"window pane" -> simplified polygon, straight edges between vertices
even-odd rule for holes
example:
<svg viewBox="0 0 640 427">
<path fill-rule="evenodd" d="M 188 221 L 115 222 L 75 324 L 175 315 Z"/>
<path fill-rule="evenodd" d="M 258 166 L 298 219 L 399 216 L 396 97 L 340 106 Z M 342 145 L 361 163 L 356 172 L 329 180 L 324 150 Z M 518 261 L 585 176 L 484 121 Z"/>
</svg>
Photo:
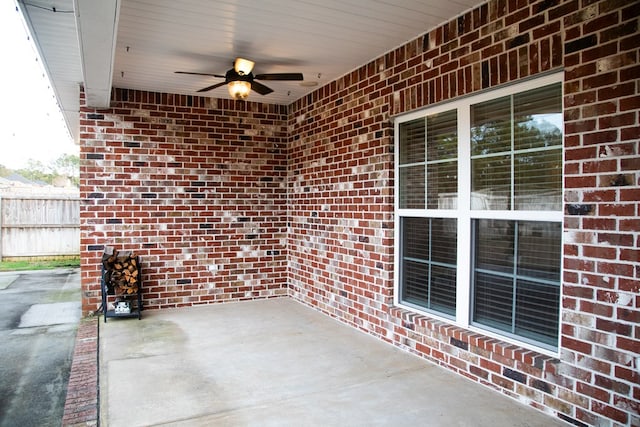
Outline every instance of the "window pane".
<svg viewBox="0 0 640 427">
<path fill-rule="evenodd" d="M 427 116 L 427 209 L 454 209 L 457 205 L 457 190 L 458 186 L 457 167 L 457 115 L 456 110 Z"/>
<path fill-rule="evenodd" d="M 473 301 L 473 322 L 491 328 L 507 332 L 511 335 L 527 339 L 553 347 L 557 346 L 559 308 L 561 231 L 561 223 L 556 223 L 529 221 L 482 220 L 474 220 Z"/>
<path fill-rule="evenodd" d="M 421 118 L 400 124 L 400 129 L 399 164 L 405 164 L 423 162 L 425 161 L 425 119 Z"/>
<path fill-rule="evenodd" d="M 427 167 L 427 208 L 432 209 L 455 209 L 457 206 L 457 189 L 458 185 L 457 178 L 457 160 L 442 163 L 428 164 Z"/>
<path fill-rule="evenodd" d="M 514 95 L 514 148 L 518 150 L 543 147 L 562 146 L 563 124 L 561 86 L 560 83 L 528 91 Z"/>
<path fill-rule="evenodd" d="M 456 219 L 428 218 L 417 218 L 403 217 L 401 225 L 401 231 L 403 240 L 402 255 L 401 290 L 400 294 L 403 302 L 411 303 L 430 310 L 453 317 L 455 313 L 456 301 L 456 278 L 457 228 Z"/>
<path fill-rule="evenodd" d="M 560 149 L 520 153 L 515 155 L 515 210 L 534 210 L 539 211 L 562 210 L 562 153 Z"/>
<path fill-rule="evenodd" d="M 516 334 L 522 336 L 554 346 L 557 345 L 558 326 L 559 316 L 559 286 L 522 280 L 518 280 L 517 285 L 516 302 L 517 312 L 515 318 L 515 322 Z"/>
<path fill-rule="evenodd" d="M 399 191 L 400 193 L 399 207 L 405 209 L 425 209 L 425 175 L 424 166 L 419 166 L 401 167 L 399 171 L 400 175 Z"/>
<path fill-rule="evenodd" d="M 428 266 L 427 264 L 404 260 L 403 265 L 402 297 L 403 301 L 426 307 L 428 304 Z"/>
<path fill-rule="evenodd" d="M 495 156 L 473 159 L 471 163 L 472 169 L 472 193 L 471 208 L 475 210 L 510 210 L 511 188 L 511 155 L 504 156 Z"/>
<path fill-rule="evenodd" d="M 403 239 L 403 257 L 417 259 L 425 261 L 429 259 L 429 243 L 430 239 L 429 220 L 428 218 L 418 218 L 406 217 L 402 219 Z"/>
<path fill-rule="evenodd" d="M 472 120 L 471 126 L 472 150 L 472 209 L 493 210 L 562 210 L 562 128 L 563 124 L 561 87 L 558 83 L 471 106 Z"/>
<path fill-rule="evenodd" d="M 429 291 L 428 287 L 429 269 L 428 261 L 429 257 L 430 233 L 429 218 L 418 218 L 404 217 L 402 221 L 403 250 L 402 251 L 402 300 L 422 306 L 428 306 L 428 299 Z"/>
<path fill-rule="evenodd" d="M 428 132 L 427 141 L 427 160 L 430 162 L 457 158 L 457 152 L 458 148 L 457 141 L 457 122 L 456 109 L 442 113 L 431 115 L 427 117 L 427 128 Z"/>
<path fill-rule="evenodd" d="M 482 325 L 509 332 L 512 330 L 513 284 L 511 278 L 497 276 L 485 273 L 476 272 L 474 276 L 474 306 L 473 321 Z"/>
<path fill-rule="evenodd" d="M 485 219 L 476 220 L 475 253 L 475 268 L 484 270 L 504 272 L 510 274 L 513 272 L 514 253 L 514 235 L 515 229 L 514 222 L 510 221 L 506 221 Z"/>
<path fill-rule="evenodd" d="M 455 316 L 456 304 L 456 272 L 455 268 L 439 266 L 432 266 L 431 277 L 432 286 L 430 298 L 430 308 L 435 311 L 445 313 L 451 316 Z"/>
<path fill-rule="evenodd" d="M 520 221 L 518 224 L 518 268 L 517 275 L 532 278 L 543 279 L 560 283 L 561 246 L 561 223 L 556 223 L 529 221 Z"/>
<path fill-rule="evenodd" d="M 455 265 L 457 257 L 457 224 L 455 219 L 431 218 L 431 233 L 432 237 L 431 258 L 434 262 L 445 263 Z"/>
<path fill-rule="evenodd" d="M 471 152 L 472 156 L 508 152 L 512 150 L 511 139 L 511 98 L 507 96 L 471 106 Z"/>
</svg>

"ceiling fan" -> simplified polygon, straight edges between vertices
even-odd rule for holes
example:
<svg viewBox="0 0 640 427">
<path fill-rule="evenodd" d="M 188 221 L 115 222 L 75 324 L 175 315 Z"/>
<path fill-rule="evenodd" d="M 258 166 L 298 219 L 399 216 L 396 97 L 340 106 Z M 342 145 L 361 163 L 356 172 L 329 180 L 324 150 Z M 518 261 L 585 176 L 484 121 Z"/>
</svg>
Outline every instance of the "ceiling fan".
<svg viewBox="0 0 640 427">
<path fill-rule="evenodd" d="M 227 71 L 225 75 L 195 72 L 177 71 L 174 73 L 182 74 L 208 76 L 225 79 L 225 81 L 208 86 L 197 91 L 198 92 L 205 92 L 215 89 L 224 85 L 228 85 L 229 94 L 234 99 L 246 99 L 252 89 L 262 95 L 266 95 L 274 91 L 272 89 L 255 80 L 303 81 L 303 73 L 281 73 L 259 74 L 254 75 L 252 72 L 255 62 L 241 58 L 236 58 L 234 62 L 234 67 Z"/>
</svg>

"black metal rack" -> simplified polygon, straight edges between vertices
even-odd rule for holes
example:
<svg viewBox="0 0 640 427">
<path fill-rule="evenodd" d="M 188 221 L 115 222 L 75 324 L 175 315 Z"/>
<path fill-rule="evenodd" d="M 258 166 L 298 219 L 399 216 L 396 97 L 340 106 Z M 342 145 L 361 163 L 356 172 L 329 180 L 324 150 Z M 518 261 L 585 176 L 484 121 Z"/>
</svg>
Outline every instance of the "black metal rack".
<svg viewBox="0 0 640 427">
<path fill-rule="evenodd" d="M 105 280 L 105 269 L 103 265 L 101 273 L 101 283 L 102 305 L 104 317 L 104 322 L 106 323 L 108 317 L 119 318 L 136 318 L 141 319 L 141 311 L 143 310 L 141 276 L 140 278 L 140 273 L 137 278 L 137 292 L 130 294 L 119 294 L 109 289 Z M 108 303 L 112 301 L 116 304 L 119 301 L 127 301 L 130 308 L 129 312 L 119 312 L 114 309 L 108 309 Z"/>
</svg>

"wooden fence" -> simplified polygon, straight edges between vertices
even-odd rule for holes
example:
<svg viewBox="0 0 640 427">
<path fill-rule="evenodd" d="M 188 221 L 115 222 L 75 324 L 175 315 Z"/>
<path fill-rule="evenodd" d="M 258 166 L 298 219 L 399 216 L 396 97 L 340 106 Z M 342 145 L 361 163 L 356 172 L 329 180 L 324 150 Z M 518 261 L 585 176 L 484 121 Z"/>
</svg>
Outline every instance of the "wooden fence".
<svg viewBox="0 0 640 427">
<path fill-rule="evenodd" d="M 17 258 L 63 256 L 79 256 L 80 250 L 80 239 L 79 198 L 65 195 L 59 196 L 28 196 L 2 195 L 0 199 L 0 261 L 4 258 Z"/>
</svg>

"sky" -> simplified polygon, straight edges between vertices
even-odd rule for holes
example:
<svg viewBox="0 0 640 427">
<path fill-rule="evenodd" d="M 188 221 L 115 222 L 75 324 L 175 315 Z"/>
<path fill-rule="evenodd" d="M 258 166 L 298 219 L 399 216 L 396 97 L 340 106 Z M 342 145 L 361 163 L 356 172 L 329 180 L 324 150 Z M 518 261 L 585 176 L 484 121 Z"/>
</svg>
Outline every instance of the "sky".
<svg viewBox="0 0 640 427">
<path fill-rule="evenodd" d="M 13 169 L 27 168 L 29 158 L 38 161 L 46 166 L 65 154 L 78 155 L 78 147 L 70 136 L 45 72 L 21 15 L 16 9 L 15 0 L 0 0 L 0 47 L 3 59 L 0 69 L 0 93 L 4 97 L 0 103 L 0 165 Z"/>
</svg>

